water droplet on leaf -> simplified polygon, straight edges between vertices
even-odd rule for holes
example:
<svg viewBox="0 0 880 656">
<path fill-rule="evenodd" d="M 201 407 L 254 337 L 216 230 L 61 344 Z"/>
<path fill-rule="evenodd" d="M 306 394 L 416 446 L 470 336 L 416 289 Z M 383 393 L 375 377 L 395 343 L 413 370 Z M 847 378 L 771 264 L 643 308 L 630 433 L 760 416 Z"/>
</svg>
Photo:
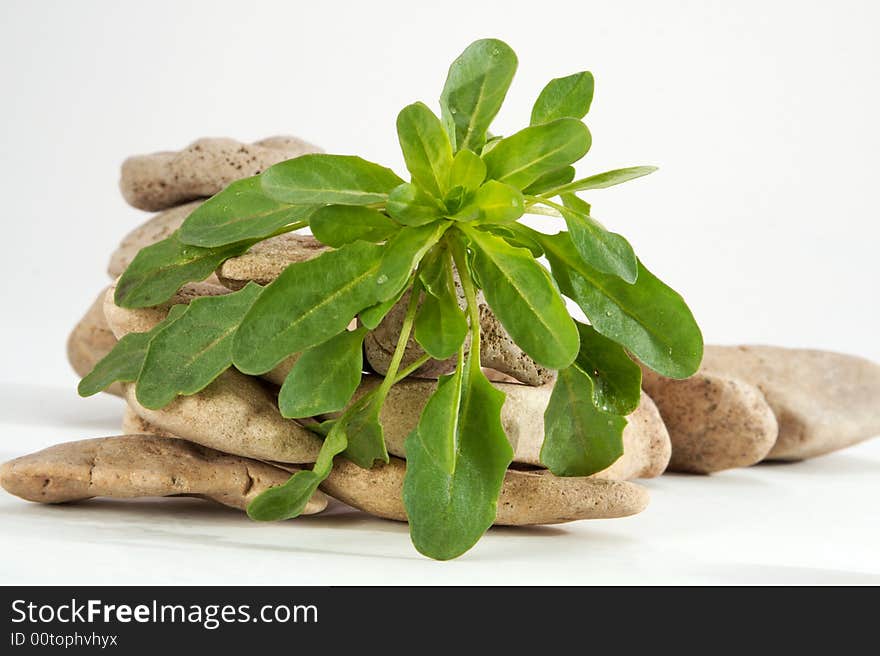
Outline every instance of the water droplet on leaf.
<svg viewBox="0 0 880 656">
<path fill-rule="evenodd" d="M 380 285 L 385 284 L 388 280 L 388 276 L 383 274 L 377 277 L 377 284 Z"/>
</svg>

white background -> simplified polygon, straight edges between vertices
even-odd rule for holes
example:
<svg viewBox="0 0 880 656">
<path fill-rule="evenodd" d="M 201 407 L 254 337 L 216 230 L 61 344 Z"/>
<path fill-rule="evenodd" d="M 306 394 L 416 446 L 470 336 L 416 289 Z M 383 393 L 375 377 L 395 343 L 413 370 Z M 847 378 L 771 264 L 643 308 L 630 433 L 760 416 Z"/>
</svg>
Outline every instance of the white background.
<svg viewBox="0 0 880 656">
<path fill-rule="evenodd" d="M 588 120 L 594 145 L 578 172 L 583 174 L 637 164 L 660 165 L 658 174 L 589 197 L 599 218 L 628 237 L 648 266 L 687 298 L 710 343 L 765 343 L 841 350 L 880 360 L 878 296 L 880 225 L 877 208 L 880 96 L 879 4 L 870 1 L 498 2 L 42 2 L 5 0 L 0 7 L 0 187 L 3 191 L 3 320 L 0 327 L 1 456 L 11 456 L 61 440 L 109 434 L 117 430 L 119 404 L 113 399 L 76 400 L 64 350 L 66 335 L 106 281 L 105 262 L 120 238 L 147 216 L 126 206 L 117 190 L 118 165 L 128 154 L 178 148 L 200 136 L 231 136 L 247 141 L 278 133 L 294 133 L 333 152 L 357 154 L 402 170 L 393 124 L 398 109 L 415 99 L 435 104 L 450 61 L 473 39 L 491 35 L 507 40 L 519 55 L 520 68 L 495 130 L 506 134 L 526 124 L 532 101 L 547 79 L 587 68 L 596 75 L 596 96 Z M 661 571 L 680 581 L 738 580 L 734 563 L 757 566 L 746 579 L 880 574 L 876 509 L 880 450 L 871 444 L 814 463 L 731 472 L 705 479 L 672 476 L 651 483 L 655 500 L 647 513 L 633 519 L 527 532 L 496 531 L 463 561 L 440 569 L 409 563 L 431 581 L 497 581 L 532 564 L 530 580 L 617 581 L 660 580 Z M 102 510 L 35 508 L 4 496 L 3 566 L 11 580 L 36 582 L 59 574 L 66 561 L 46 561 L 49 531 L 58 538 L 52 549 L 79 558 L 92 547 L 109 569 L 65 574 L 83 582 L 95 574 L 121 581 L 161 576 L 220 582 L 217 568 L 237 568 L 219 546 L 233 542 L 244 571 L 263 559 L 285 569 L 285 582 L 358 582 L 384 573 L 387 580 L 418 582 L 396 556 L 413 557 L 403 528 L 362 518 L 309 520 L 303 527 L 253 527 L 230 513 L 186 505 L 189 516 L 95 504 Z M 572 564 L 583 558 L 583 578 Z"/>
</svg>

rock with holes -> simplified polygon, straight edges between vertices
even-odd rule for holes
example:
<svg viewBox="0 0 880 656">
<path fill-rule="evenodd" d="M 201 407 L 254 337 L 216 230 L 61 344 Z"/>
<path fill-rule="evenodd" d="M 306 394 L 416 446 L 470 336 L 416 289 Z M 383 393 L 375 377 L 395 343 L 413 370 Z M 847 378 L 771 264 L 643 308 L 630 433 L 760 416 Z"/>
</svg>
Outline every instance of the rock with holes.
<svg viewBox="0 0 880 656">
<path fill-rule="evenodd" d="M 103 304 L 106 290 L 102 291 L 72 331 L 67 342 L 67 353 L 69 362 L 76 373 L 81 377 L 87 375 L 99 361 L 109 353 L 118 341 L 106 321 L 103 309 Z M 114 383 L 105 391 L 118 396 L 122 396 L 122 389 L 118 383 Z"/>
<path fill-rule="evenodd" d="M 207 498 L 228 506 L 243 509 L 258 495 L 270 487 L 282 484 L 289 478 L 289 472 L 264 463 L 229 455 L 178 439 L 144 435 L 128 435 L 63 443 L 7 462 L 0 469 L 0 485 L 10 493 L 31 501 L 46 503 L 62 503 L 98 497 L 132 498 L 136 497 L 193 496 Z M 308 502 L 304 514 L 313 514 L 321 511 L 327 506 L 327 497 L 318 491 Z"/>
<path fill-rule="evenodd" d="M 235 290 L 242 288 L 250 281 L 265 285 L 273 281 L 291 264 L 313 259 L 329 249 L 312 236 L 293 233 L 286 233 L 255 244 L 250 250 L 240 256 L 228 259 L 219 267 L 216 273 L 220 282 L 229 288 Z"/>
<path fill-rule="evenodd" d="M 621 480 L 656 477 L 664 472 L 669 461 L 671 448 L 669 435 L 657 409 L 649 396 L 643 393 L 640 406 L 630 415 L 623 436 L 625 454 L 607 469 L 593 476 L 597 478 Z M 536 387 L 512 383 L 492 382 L 506 397 L 501 416 L 502 424 L 514 450 L 514 462 L 541 467 L 540 452 L 544 437 L 543 417 L 552 391 L 552 385 Z M 407 378 L 391 388 L 380 416 L 389 453 L 405 458 L 404 441 L 418 423 L 422 410 L 436 387 L 436 381 L 423 379 Z M 383 379 L 368 375 L 359 389 L 356 398 L 376 388 Z"/>
<path fill-rule="evenodd" d="M 136 208 L 151 211 L 158 211 L 197 199 L 210 197 L 220 191 L 233 181 L 259 174 L 273 164 L 305 154 L 320 152 L 320 148 L 294 137 L 273 137 L 249 144 L 226 138 L 202 138 L 179 151 L 161 152 L 130 157 L 122 164 L 120 188 L 125 200 Z"/>
</svg>

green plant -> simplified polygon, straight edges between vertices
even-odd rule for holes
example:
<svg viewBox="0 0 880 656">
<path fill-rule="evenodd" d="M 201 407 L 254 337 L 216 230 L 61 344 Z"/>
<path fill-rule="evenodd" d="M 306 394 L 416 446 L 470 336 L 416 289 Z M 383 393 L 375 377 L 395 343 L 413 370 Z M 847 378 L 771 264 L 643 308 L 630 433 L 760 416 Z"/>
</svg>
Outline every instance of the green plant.
<svg viewBox="0 0 880 656">
<path fill-rule="evenodd" d="M 404 107 L 396 122 L 410 183 L 388 169 L 354 156 L 310 154 L 277 164 L 256 177 L 235 182 L 194 211 L 176 234 L 139 252 L 118 283 L 115 300 L 121 307 L 138 308 L 165 302 L 184 282 L 205 279 L 218 265 L 264 239 L 308 226 L 318 240 L 334 248 L 315 259 L 291 265 L 265 289 L 253 283 L 236 293 L 197 300 L 174 313 L 149 334 L 129 336 L 81 382 L 82 394 L 95 393 L 115 380 L 136 381 L 137 399 L 148 408 L 162 407 L 179 394 L 198 393 L 230 365 L 247 374 L 263 375 L 293 353 L 303 353 L 279 391 L 279 408 L 285 417 L 300 418 L 342 410 L 337 420 L 319 426 L 325 442 L 315 467 L 260 495 L 247 510 L 253 519 L 274 520 L 297 516 L 340 454 L 365 468 L 388 461 L 379 414 L 391 386 L 430 358 L 458 357 L 455 372 L 441 378 L 406 446 L 407 460 L 404 499 L 415 547 L 430 557 L 448 560 L 470 549 L 493 522 L 502 481 L 513 454 L 499 419 L 504 397 L 480 370 L 478 289 L 514 341 L 539 364 L 559 372 L 545 416 L 544 464 L 558 476 L 586 476 L 605 469 L 621 455 L 625 416 L 638 406 L 641 373 L 631 356 L 667 377 L 687 377 L 698 368 L 702 355 L 702 335 L 683 299 L 645 269 L 624 237 L 604 229 L 577 193 L 607 187 L 653 172 L 653 166 L 620 169 L 576 180 L 573 165 L 589 151 L 592 136 L 582 121 L 593 99 L 593 76 L 587 71 L 550 81 L 536 100 L 529 126 L 506 138 L 488 132 L 517 68 L 517 57 L 504 42 L 488 39 L 475 42 L 451 65 L 440 103 L 440 119 L 422 102 Z M 362 374 L 362 341 L 407 291 L 411 291 L 397 346 L 383 384 L 351 404 Z M 568 230 L 549 235 L 518 222 L 527 213 L 563 218 Z M 427 354 L 405 370 L 400 369 L 405 346 L 412 335 Z M 574 321 L 562 296 L 578 304 L 591 324 Z M 467 305 L 458 305 L 456 275 Z M 542 255 L 550 262 L 550 273 L 536 259 Z M 346 329 L 356 316 L 362 328 Z"/>
</svg>

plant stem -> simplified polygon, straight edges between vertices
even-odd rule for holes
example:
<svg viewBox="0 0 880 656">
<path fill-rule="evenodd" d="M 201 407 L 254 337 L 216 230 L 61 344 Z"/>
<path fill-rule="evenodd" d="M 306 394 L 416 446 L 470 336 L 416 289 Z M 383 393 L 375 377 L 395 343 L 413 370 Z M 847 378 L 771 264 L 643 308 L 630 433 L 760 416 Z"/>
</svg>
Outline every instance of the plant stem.
<svg viewBox="0 0 880 656">
<path fill-rule="evenodd" d="M 431 360 L 431 356 L 425 353 L 414 362 L 407 367 L 398 372 L 397 376 L 394 382 L 396 384 L 407 377 L 420 368 L 426 363 Z"/>
<path fill-rule="evenodd" d="M 417 278 L 410 291 L 410 298 L 396 347 L 384 379 L 376 394 L 375 400 L 377 407 L 381 407 L 390 389 L 397 381 L 397 375 L 410 335 L 418 305 L 421 289 Z"/>
<path fill-rule="evenodd" d="M 479 308 L 476 301 L 476 291 L 467 264 L 464 248 L 459 240 L 455 240 L 450 243 L 454 262 L 460 278 L 467 303 L 471 337 L 471 344 L 468 362 L 471 373 L 475 366 L 479 371 L 480 363 L 480 325 Z"/>
</svg>

